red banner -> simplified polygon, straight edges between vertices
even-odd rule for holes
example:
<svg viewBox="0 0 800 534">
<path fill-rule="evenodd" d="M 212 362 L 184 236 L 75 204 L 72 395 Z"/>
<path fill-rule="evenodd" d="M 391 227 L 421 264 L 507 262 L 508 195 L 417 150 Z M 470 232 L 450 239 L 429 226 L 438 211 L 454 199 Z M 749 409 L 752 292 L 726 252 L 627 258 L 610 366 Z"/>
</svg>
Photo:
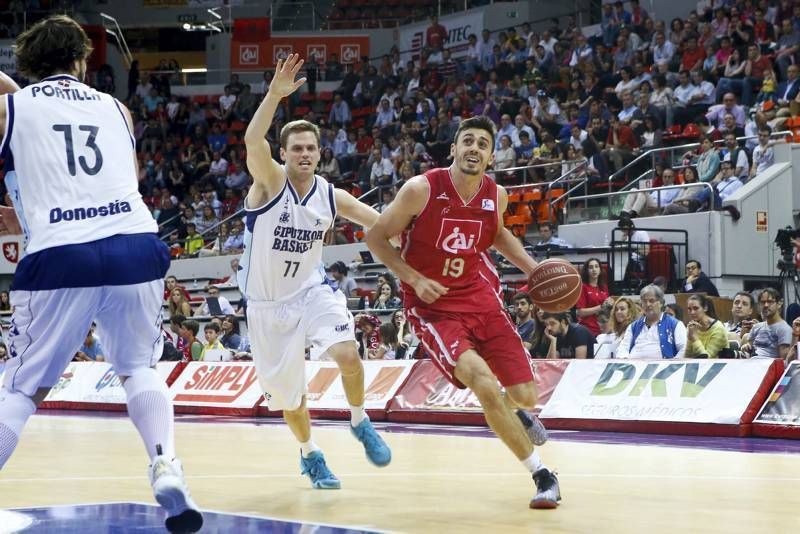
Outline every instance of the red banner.
<svg viewBox="0 0 800 534">
<path fill-rule="evenodd" d="M 430 360 L 423 360 L 414 369 L 406 382 L 389 405 L 388 420 L 409 421 L 420 419 L 412 414 L 424 413 L 424 422 L 483 424 L 483 410 L 473 392 L 468 389 L 458 389 L 443 377 Z M 533 360 L 534 380 L 538 394 L 537 413 L 549 399 L 570 362 L 569 360 Z M 437 411 L 441 416 L 430 416 Z"/>
<path fill-rule="evenodd" d="M 325 63 L 333 54 L 337 54 L 339 61 L 343 64 L 357 63 L 362 56 L 369 56 L 369 36 L 365 35 L 340 36 L 308 35 L 310 36 L 277 37 L 267 40 L 233 40 L 231 46 L 231 64 L 233 70 L 262 70 L 274 67 L 279 59 L 283 59 L 291 53 L 298 53 L 308 62 Z"/>
<path fill-rule="evenodd" d="M 238 18 L 234 20 L 232 39 L 233 41 L 250 42 L 256 42 L 269 40 L 271 36 L 270 29 L 270 17 L 259 17 L 257 18 Z"/>
</svg>

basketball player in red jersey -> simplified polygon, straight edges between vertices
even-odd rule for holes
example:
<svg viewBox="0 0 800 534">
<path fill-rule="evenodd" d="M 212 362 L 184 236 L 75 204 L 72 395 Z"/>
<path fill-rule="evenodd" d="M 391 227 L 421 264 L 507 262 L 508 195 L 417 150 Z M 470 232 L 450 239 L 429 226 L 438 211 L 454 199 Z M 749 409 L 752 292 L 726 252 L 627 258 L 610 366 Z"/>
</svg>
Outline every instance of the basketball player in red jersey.
<svg viewBox="0 0 800 534">
<path fill-rule="evenodd" d="M 525 251 L 520 243 L 501 223 L 508 202 L 506 191 L 484 173 L 493 160 L 495 125 L 485 116 L 477 116 L 460 122 L 451 151 L 453 163 L 450 167 L 433 169 L 408 181 L 368 233 L 367 245 L 402 282 L 405 310 L 409 322 L 438 369 L 459 388 L 469 387 L 479 399 L 491 428 L 531 472 L 538 491 L 530 503 L 530 508 L 555 508 L 561 498 L 556 475 L 544 466 L 533 446 L 547 439 L 539 421 L 523 412 L 535 408 L 537 397 L 528 355 L 514 326 L 505 312 L 498 291 L 498 278 L 486 250 L 492 246 L 527 275 L 538 265 Z M 402 233 L 401 252 L 392 247 L 388 238 Z M 505 389 L 505 393 L 497 386 L 498 379 Z"/>
</svg>

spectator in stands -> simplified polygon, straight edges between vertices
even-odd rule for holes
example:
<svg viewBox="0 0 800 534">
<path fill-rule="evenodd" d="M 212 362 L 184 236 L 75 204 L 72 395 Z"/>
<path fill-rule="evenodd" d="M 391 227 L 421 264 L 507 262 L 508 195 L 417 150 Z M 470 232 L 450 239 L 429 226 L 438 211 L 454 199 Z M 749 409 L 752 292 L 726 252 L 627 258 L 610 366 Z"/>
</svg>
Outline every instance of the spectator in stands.
<svg viewBox="0 0 800 534">
<path fill-rule="evenodd" d="M 73 359 L 75 361 L 97 361 L 101 362 L 105 361 L 105 352 L 98 339 L 94 336 L 95 327 L 94 322 L 88 332 L 83 344 Z"/>
<path fill-rule="evenodd" d="M 557 226 L 555 223 L 547 222 L 539 223 L 538 229 L 540 237 L 539 241 L 535 246 L 536 249 L 549 247 L 550 248 L 572 248 L 572 245 L 560 238 L 556 236 Z"/>
<path fill-rule="evenodd" d="M 536 330 L 537 323 L 533 315 L 534 306 L 529 294 L 523 291 L 517 293 L 512 297 L 513 313 L 518 333 L 526 349 L 530 351 L 532 347 L 532 339 Z"/>
<path fill-rule="evenodd" d="M 696 260 L 689 260 L 686 265 L 686 277 L 681 286 L 684 291 L 688 293 L 704 293 L 707 295 L 717 297 L 719 296 L 718 290 L 708 277 L 702 270 L 700 262 Z"/>
<path fill-rule="evenodd" d="M 185 287 L 179 284 L 176 277 L 174 275 L 170 275 L 165 278 L 164 301 L 168 300 L 171 294 L 174 289 L 179 288 L 182 292 L 184 296 L 187 301 L 191 298 L 188 292 Z"/>
<path fill-rule="evenodd" d="M 243 239 L 244 237 L 244 223 L 239 219 L 232 221 L 229 235 L 222 245 L 221 253 L 226 255 L 229 254 L 242 254 L 244 247 Z"/>
<path fill-rule="evenodd" d="M 612 352 L 614 335 L 610 328 L 610 320 L 608 311 L 602 309 L 597 315 L 597 319 L 600 332 L 596 337 L 594 348 L 594 353 L 593 357 L 596 359 L 608 359 L 614 357 Z"/>
<path fill-rule="evenodd" d="M 582 285 L 580 297 L 575 306 L 576 310 L 577 322 L 588 329 L 594 337 L 601 333 L 597 320 L 597 315 L 601 310 L 604 304 L 610 305 L 606 273 L 602 269 L 600 260 L 596 258 L 590 258 L 584 262 L 581 271 Z"/>
<path fill-rule="evenodd" d="M 393 312 L 391 321 L 396 327 L 399 343 L 407 350 L 411 345 L 414 338 L 413 332 L 407 322 L 404 311 L 401 308 Z"/>
<path fill-rule="evenodd" d="M 182 315 L 185 317 L 190 317 L 194 314 L 189 300 L 185 295 L 185 289 L 178 287 L 172 289 L 168 303 L 168 308 L 170 316 L 177 315 Z"/>
<path fill-rule="evenodd" d="M 246 188 L 250 179 L 244 167 L 240 165 L 229 164 L 227 175 L 224 180 L 224 186 L 229 190 L 240 190 Z"/>
<path fill-rule="evenodd" d="M 401 305 L 401 299 L 397 296 L 396 291 L 393 286 L 387 283 L 385 283 L 379 286 L 378 291 L 374 305 L 374 309 L 390 310 L 399 308 Z"/>
<path fill-rule="evenodd" d="M 219 103 L 220 112 L 223 120 L 228 121 L 233 117 L 234 107 L 237 97 L 236 95 L 232 94 L 230 85 L 224 88 L 224 95 L 220 96 Z"/>
<path fill-rule="evenodd" d="M 220 296 L 218 286 L 211 285 L 206 289 L 207 295 L 204 299 L 203 303 L 198 309 L 198 316 L 204 316 L 234 315 L 235 312 L 229 301 L 224 297 Z"/>
<path fill-rule="evenodd" d="M 699 202 L 695 198 L 702 187 L 698 186 L 696 187 L 688 187 L 682 188 L 676 198 L 663 209 L 663 214 L 667 215 L 693 212 L 697 210 L 699 206 Z M 684 169 L 684 185 L 699 183 L 696 168 L 689 166 Z"/>
<path fill-rule="evenodd" d="M 368 353 L 370 359 L 383 360 L 392 360 L 402 358 L 403 354 L 397 355 L 403 351 L 400 348 L 397 329 L 392 322 L 387 322 L 379 325 L 379 335 L 380 341 L 377 350 Z"/>
<path fill-rule="evenodd" d="M 627 217 L 634 218 L 641 215 L 646 216 L 660 210 L 673 202 L 681 193 L 681 189 L 675 188 L 673 189 L 665 189 L 648 193 L 640 192 L 632 192 L 626 196 L 622 211 L 620 213 L 620 218 Z M 675 171 L 669 168 L 662 170 L 662 183 L 664 187 L 675 185 Z"/>
<path fill-rule="evenodd" d="M 745 112 L 743 106 L 736 104 L 735 95 L 732 93 L 725 93 L 723 97 L 723 103 L 711 107 L 705 116 L 708 120 L 710 124 L 722 130 L 731 128 L 725 122 L 726 115 L 732 115 L 735 120 L 735 126 L 739 128 L 743 128 L 746 121 Z"/>
<path fill-rule="evenodd" d="M 619 346 L 629 325 L 639 318 L 640 314 L 639 307 L 634 301 L 627 297 L 620 297 L 615 300 L 610 312 L 605 315 L 609 317 L 608 327 L 605 335 L 597 337 L 597 345 L 603 344 L 606 346 L 602 349 L 596 348 L 596 355 L 599 349 L 610 358 L 616 358 Z"/>
<path fill-rule="evenodd" d="M 687 342 L 685 357 L 690 358 L 716 358 L 722 350 L 728 347 L 727 332 L 721 321 L 718 320 L 713 303 L 709 298 L 699 294 L 694 294 L 687 300 L 687 313 L 690 321 L 686 324 L 687 332 Z"/>
<path fill-rule="evenodd" d="M 374 359 L 374 355 L 379 348 L 381 340 L 379 328 L 382 323 L 378 317 L 370 314 L 357 314 L 354 319 L 356 330 L 356 336 L 359 346 L 359 353 L 362 359 Z"/>
<path fill-rule="evenodd" d="M 719 154 L 715 147 L 713 142 L 710 137 L 705 135 L 701 137 L 700 154 L 694 162 L 700 182 L 710 182 L 718 173 L 720 165 L 720 161 Z"/>
<path fill-rule="evenodd" d="M 516 153 L 514 149 L 511 145 L 511 139 L 509 135 L 502 135 L 499 140 L 500 148 L 495 150 L 494 169 L 497 170 L 504 170 L 513 167 L 516 162 Z M 496 174 L 494 178 L 498 178 Z"/>
<path fill-rule="evenodd" d="M 438 22 L 438 15 L 431 15 L 431 25 L 425 30 L 425 45 L 433 49 L 442 49 L 448 40 L 448 33 L 446 28 Z"/>
<path fill-rule="evenodd" d="M 258 104 L 258 101 L 256 97 L 252 92 L 249 84 L 244 84 L 241 94 L 237 97 L 233 107 L 233 115 L 236 119 L 244 122 L 248 122 L 254 114 Z"/>
<path fill-rule="evenodd" d="M 232 352 L 223 346 L 221 342 L 218 338 L 221 330 L 220 326 L 214 322 L 204 325 L 204 333 L 206 341 L 201 350 L 199 358 L 200 361 L 228 361 L 232 359 Z"/>
<path fill-rule="evenodd" d="M 195 222 L 186 223 L 186 234 L 184 250 L 184 255 L 190 257 L 195 256 L 204 246 L 204 238 L 197 232 Z"/>
<path fill-rule="evenodd" d="M 758 174 L 762 173 L 769 167 L 774 164 L 774 153 L 770 139 L 770 130 L 766 127 L 758 129 L 758 145 L 754 148 L 752 156 L 753 161 L 748 177 L 753 178 Z M 800 81 L 795 85 L 800 86 Z M 792 69 L 798 69 L 794 65 Z"/>
<path fill-rule="evenodd" d="M 617 357 L 622 359 L 629 358 L 655 358 L 659 357 L 667 359 L 683 357 L 687 341 L 686 327 L 679 321 L 673 317 L 664 313 L 664 295 L 660 288 L 649 284 L 640 291 L 640 300 L 642 307 L 643 315 L 628 326 L 618 348 Z"/>
<path fill-rule="evenodd" d="M 783 299 L 779 292 L 773 288 L 765 288 L 759 293 L 758 300 L 762 321 L 755 324 L 751 329 L 747 329 L 747 324 L 743 324 L 742 331 L 742 339 L 743 343 L 741 350 L 746 353 L 750 353 L 752 357 L 786 359 L 792 340 L 792 329 L 780 314 L 783 304 Z"/>
<path fill-rule="evenodd" d="M 610 123 L 610 127 L 606 141 L 606 148 L 603 153 L 611 165 L 612 172 L 620 171 L 626 163 L 633 159 L 634 149 L 638 147 L 638 143 L 630 127 L 620 122 L 618 117 L 612 116 Z"/>
<path fill-rule="evenodd" d="M 781 19 L 781 35 L 777 42 L 777 49 L 774 57 L 782 79 L 788 78 L 788 70 L 791 65 L 797 64 L 798 58 L 798 50 L 800 50 L 800 32 L 794 27 L 792 19 L 788 18 Z"/>
<path fill-rule="evenodd" d="M 174 346 L 177 352 L 181 355 L 183 360 L 187 361 L 191 359 L 191 355 L 189 351 L 189 347 L 185 342 L 183 335 L 183 324 L 186 319 L 186 317 L 180 314 L 171 314 L 169 318 L 170 324 L 170 331 L 164 331 L 166 339 L 169 342 Z"/>
<path fill-rule="evenodd" d="M 332 126 L 339 127 L 349 125 L 352 119 L 350 109 L 348 104 L 342 97 L 342 95 L 337 93 L 334 97 L 334 101 L 329 114 L 328 121 Z"/>
<path fill-rule="evenodd" d="M 721 172 L 710 182 L 713 188 L 713 204 L 712 201 L 712 191 L 707 188 L 705 188 L 698 192 L 695 198 L 703 206 L 708 205 L 709 208 L 719 209 L 723 201 L 727 199 L 742 187 L 742 183 L 734 173 L 733 164 L 729 161 L 722 161 L 720 165 Z M 734 218 L 738 218 L 736 214 Z"/>
<path fill-rule="evenodd" d="M 728 130 L 723 135 L 725 146 L 722 152 L 722 161 L 727 161 L 731 163 L 734 169 L 733 176 L 740 178 L 742 182 L 747 181 L 750 169 L 747 150 L 739 145 L 735 133 Z"/>
<path fill-rule="evenodd" d="M 348 268 L 343 261 L 335 261 L 329 268 L 331 274 L 338 285 L 338 288 L 344 293 L 346 297 L 357 297 L 357 286 L 356 282 L 348 277 Z"/>
<path fill-rule="evenodd" d="M 725 324 L 726 330 L 740 338 L 743 326 L 746 322 L 751 322 L 750 327 L 754 324 L 753 317 L 753 312 L 755 308 L 755 301 L 751 293 L 743 291 L 735 293 L 732 305 L 731 314 L 731 319 Z"/>
<path fill-rule="evenodd" d="M 547 356 L 548 359 L 582 359 L 593 358 L 595 338 L 588 329 L 578 324 L 572 323 L 568 313 L 558 313 L 544 312 L 545 334 L 551 342 Z"/>
<path fill-rule="evenodd" d="M 10 295 L 8 291 L 0 291 L 0 312 L 7 311 L 13 311 L 10 303 Z"/>
</svg>

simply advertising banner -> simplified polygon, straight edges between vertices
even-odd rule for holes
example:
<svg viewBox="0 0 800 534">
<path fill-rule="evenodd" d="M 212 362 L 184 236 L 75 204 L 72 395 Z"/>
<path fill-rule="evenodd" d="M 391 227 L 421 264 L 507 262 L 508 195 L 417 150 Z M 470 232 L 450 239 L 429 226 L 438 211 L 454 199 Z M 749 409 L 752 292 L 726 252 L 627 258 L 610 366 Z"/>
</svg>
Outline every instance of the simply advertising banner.
<svg viewBox="0 0 800 534">
<path fill-rule="evenodd" d="M 563 419 L 706 423 L 737 425 L 759 389 L 774 361 L 765 359 L 748 360 L 636 360 L 619 361 L 576 360 L 569 366 L 541 414 L 542 419 Z"/>
<path fill-rule="evenodd" d="M 783 375 L 775 386 L 766 402 L 755 419 L 754 423 L 788 425 L 800 427 L 800 362 L 794 360 L 786 369 Z"/>
<path fill-rule="evenodd" d="M 481 9 L 470 13 L 443 17 L 438 21 L 449 32 L 445 47 L 451 50 L 451 54 L 454 59 L 465 55 L 468 44 L 468 36 L 474 33 L 479 40 L 484 26 L 484 16 Z M 422 22 L 403 26 L 400 30 L 398 47 L 402 54 L 404 61 L 417 58 L 425 44 L 425 35 L 427 28 L 431 25 L 429 20 Z"/>
<path fill-rule="evenodd" d="M 170 393 L 176 407 L 185 406 L 235 410 L 253 409 L 261 398 L 262 394 L 257 378 L 255 366 L 252 362 L 190 362 L 171 386 Z M 219 410 L 209 410 L 210 413 Z"/>
</svg>

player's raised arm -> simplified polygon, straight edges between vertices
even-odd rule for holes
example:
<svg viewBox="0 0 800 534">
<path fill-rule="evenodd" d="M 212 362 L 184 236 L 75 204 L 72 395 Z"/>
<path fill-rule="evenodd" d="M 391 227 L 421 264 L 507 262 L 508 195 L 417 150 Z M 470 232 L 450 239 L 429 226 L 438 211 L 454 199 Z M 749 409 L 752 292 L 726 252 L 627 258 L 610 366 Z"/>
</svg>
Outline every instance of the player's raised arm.
<svg viewBox="0 0 800 534">
<path fill-rule="evenodd" d="M 16 82 L 3 72 L 0 72 L 0 95 L 4 95 L 10 93 L 14 93 L 20 89 Z M 0 139 L 5 135 L 6 119 L 6 98 L 0 98 Z"/>
<path fill-rule="evenodd" d="M 427 202 L 430 191 L 430 186 L 424 177 L 418 176 L 408 181 L 399 191 L 394 201 L 382 212 L 373 226 L 367 233 L 366 240 L 369 248 L 400 280 L 412 286 L 419 297 L 426 303 L 431 303 L 447 292 L 447 288 L 439 283 L 423 276 L 406 262 L 398 251 L 390 243 L 391 238 L 403 232 L 411 222 L 424 208 Z"/>
<path fill-rule="evenodd" d="M 503 187 L 497 186 L 499 202 L 498 210 L 499 220 L 498 231 L 494 243 L 494 248 L 504 256 L 509 261 L 528 275 L 535 269 L 537 263 L 525 250 L 520 241 L 503 225 L 503 215 L 507 209 L 508 199 L 507 193 Z"/>
<path fill-rule="evenodd" d="M 254 185 L 262 190 L 270 198 L 276 194 L 283 185 L 284 176 L 281 167 L 272 157 L 269 143 L 264 139 L 272 123 L 275 112 L 282 99 L 292 94 L 306 82 L 306 78 L 295 79 L 304 62 L 297 54 L 291 54 L 284 60 L 279 60 L 276 67 L 275 75 L 269 87 L 267 94 L 259 106 L 248 126 L 245 135 L 245 140 L 247 151 L 247 166 L 254 179 Z"/>
<path fill-rule="evenodd" d="M 22 230 L 14 208 L 10 206 L 10 201 L 6 198 L 7 206 L 0 206 L 0 235 L 18 235 L 22 233 Z M 0 72 L 0 95 L 17 92 L 20 89 L 16 82 L 4 73 Z M 6 98 L 0 98 L 0 140 L 4 137 L 5 133 L 7 112 L 6 109 Z"/>
</svg>

